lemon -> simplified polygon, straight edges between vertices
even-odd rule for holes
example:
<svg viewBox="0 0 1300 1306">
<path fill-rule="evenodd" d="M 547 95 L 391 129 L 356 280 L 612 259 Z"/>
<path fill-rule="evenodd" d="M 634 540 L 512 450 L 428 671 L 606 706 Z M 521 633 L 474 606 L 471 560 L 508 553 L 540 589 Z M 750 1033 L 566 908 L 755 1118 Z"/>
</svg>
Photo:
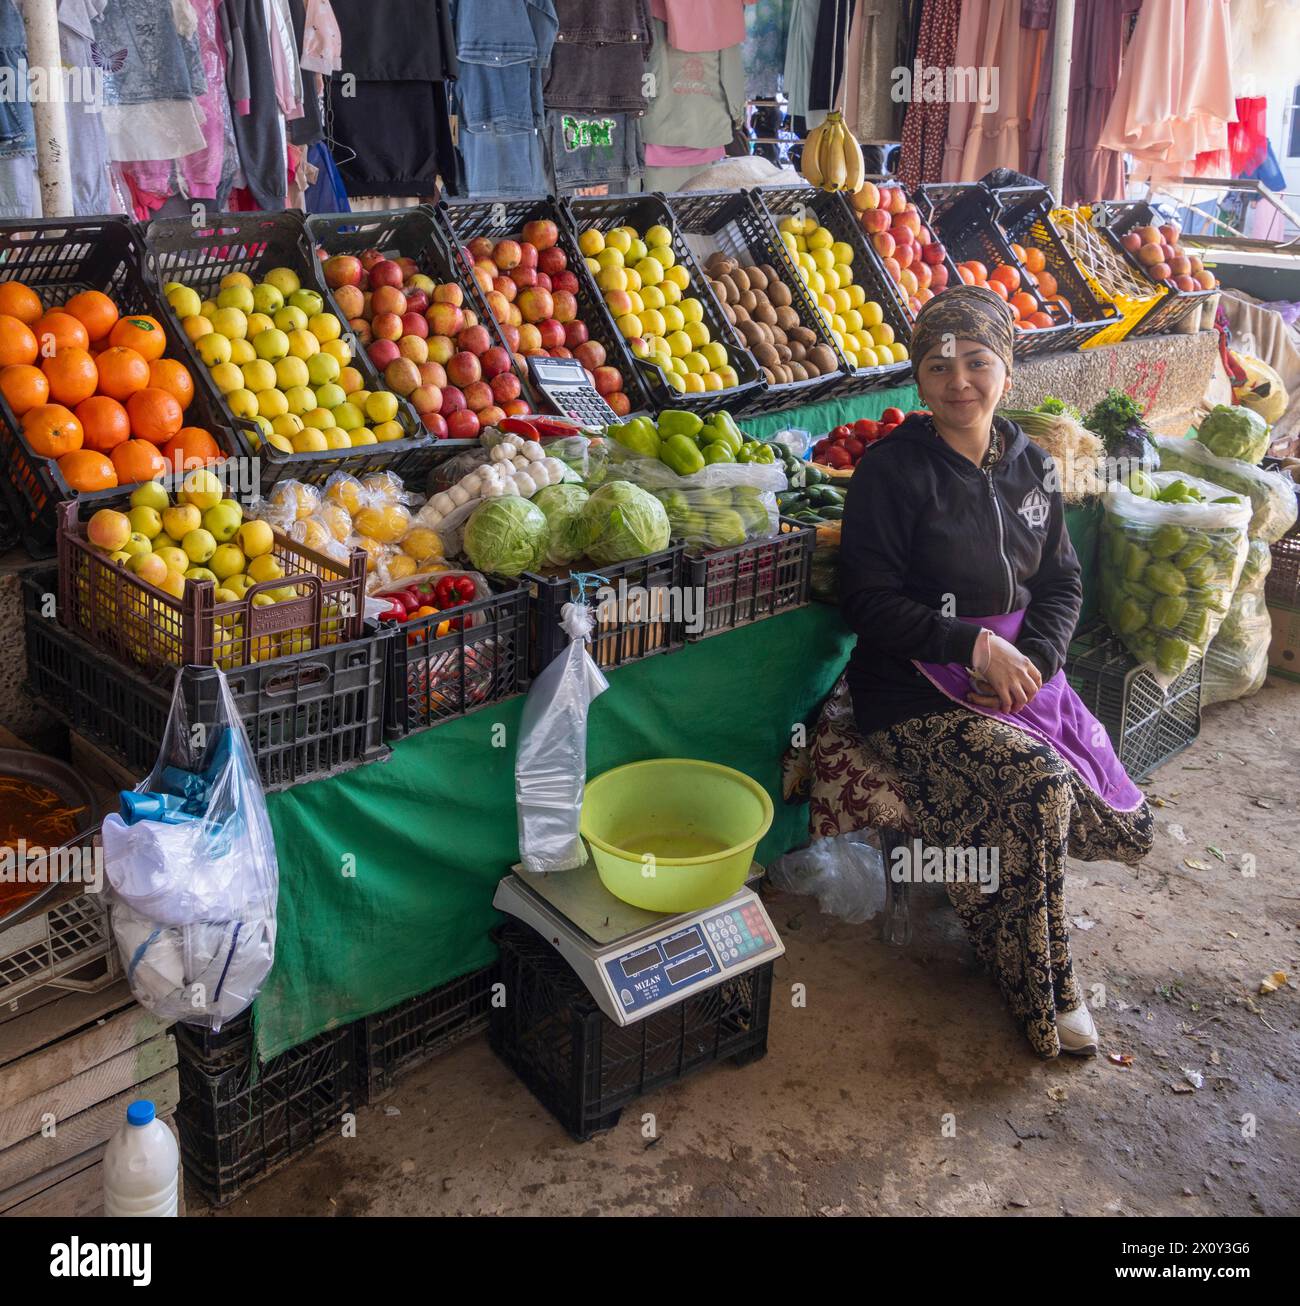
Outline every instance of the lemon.
<svg viewBox="0 0 1300 1306">
<path fill-rule="evenodd" d="M 851 306 L 855 308 L 859 308 L 866 302 L 866 293 L 862 286 L 850 283 L 847 287 L 847 291 L 850 297 Z"/>
<path fill-rule="evenodd" d="M 703 322 L 695 321 L 687 321 L 682 329 L 691 342 L 692 346 L 697 348 L 710 341 L 710 334 L 708 328 Z"/>
<path fill-rule="evenodd" d="M 879 325 L 883 322 L 883 311 L 879 303 L 875 301 L 866 301 L 860 305 L 860 311 L 864 325 L 868 328 Z"/>
<path fill-rule="evenodd" d="M 666 337 L 671 354 L 675 357 L 682 358 L 692 350 L 693 343 L 689 335 L 682 330 L 676 330 Z"/>
<path fill-rule="evenodd" d="M 679 308 L 685 323 L 700 323 L 703 318 L 703 305 L 697 298 L 688 297 L 681 300 Z"/>
</svg>

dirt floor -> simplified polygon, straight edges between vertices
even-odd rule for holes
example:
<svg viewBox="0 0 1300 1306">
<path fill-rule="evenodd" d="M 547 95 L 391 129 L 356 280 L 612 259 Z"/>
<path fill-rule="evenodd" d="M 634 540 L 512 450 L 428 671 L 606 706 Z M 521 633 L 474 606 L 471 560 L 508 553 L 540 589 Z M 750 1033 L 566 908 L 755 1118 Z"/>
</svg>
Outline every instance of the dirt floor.
<svg viewBox="0 0 1300 1306">
<path fill-rule="evenodd" d="M 1105 1007 L 1095 1012 L 1104 1045 L 1098 1060 L 1039 1062 L 1013 1027 L 990 980 L 976 964 L 939 886 L 919 889 L 913 942 L 903 950 L 880 943 L 876 925 L 848 926 L 818 913 L 814 900 L 776 895 L 770 905 L 789 952 L 776 966 L 768 1055 L 747 1067 L 718 1066 L 629 1106 L 617 1128 L 585 1144 L 574 1143 L 479 1037 L 408 1074 L 385 1103 L 358 1113 L 356 1137 L 329 1140 L 254 1188 L 226 1212 L 251 1215 L 566 1214 L 1196 1214 L 1300 1214 L 1300 888 L 1295 869 L 1300 833 L 1300 685 L 1273 680 L 1253 700 L 1209 709 L 1198 744 L 1163 767 L 1145 787 L 1159 805 L 1157 846 L 1139 871 L 1110 863 L 1075 864 L 1067 882 L 1078 972 L 1087 986 L 1105 985 Z M 1277 992 L 1261 993 L 1261 980 L 1280 969 L 1290 978 Z M 806 985 L 806 1007 L 791 1004 L 794 985 Z"/>
</svg>

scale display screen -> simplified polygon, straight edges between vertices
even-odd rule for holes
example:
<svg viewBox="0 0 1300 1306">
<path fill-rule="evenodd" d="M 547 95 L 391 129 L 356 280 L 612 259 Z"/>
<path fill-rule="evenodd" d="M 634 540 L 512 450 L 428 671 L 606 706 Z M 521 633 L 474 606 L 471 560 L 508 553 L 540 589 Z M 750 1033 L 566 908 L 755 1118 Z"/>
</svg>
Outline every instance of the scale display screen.
<svg viewBox="0 0 1300 1306">
<path fill-rule="evenodd" d="M 666 959 L 670 961 L 674 958 L 696 949 L 702 945 L 702 938 L 697 929 L 692 929 L 676 939 L 662 941 L 661 945 Z"/>
<path fill-rule="evenodd" d="M 707 952 L 703 952 L 673 966 L 666 966 L 665 975 L 670 983 L 675 984 L 711 968 L 713 962 Z"/>
<path fill-rule="evenodd" d="M 625 977 L 631 979 L 644 972 L 659 966 L 661 958 L 657 947 L 652 946 L 645 951 L 632 957 L 625 958 L 620 962 L 621 969 Z"/>
</svg>

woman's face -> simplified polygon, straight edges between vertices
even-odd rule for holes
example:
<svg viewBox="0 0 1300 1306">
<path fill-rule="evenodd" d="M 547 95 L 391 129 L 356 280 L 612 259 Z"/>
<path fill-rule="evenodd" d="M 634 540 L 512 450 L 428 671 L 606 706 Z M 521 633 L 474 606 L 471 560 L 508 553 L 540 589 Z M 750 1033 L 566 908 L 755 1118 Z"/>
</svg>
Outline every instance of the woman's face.
<svg viewBox="0 0 1300 1306">
<path fill-rule="evenodd" d="M 1011 386 L 1009 373 L 1001 357 L 981 343 L 972 340 L 956 339 L 950 353 L 943 348 L 932 349 L 921 362 L 917 378 L 918 392 L 923 403 L 930 409 L 939 425 L 955 429 L 989 429 L 995 409 Z"/>
</svg>

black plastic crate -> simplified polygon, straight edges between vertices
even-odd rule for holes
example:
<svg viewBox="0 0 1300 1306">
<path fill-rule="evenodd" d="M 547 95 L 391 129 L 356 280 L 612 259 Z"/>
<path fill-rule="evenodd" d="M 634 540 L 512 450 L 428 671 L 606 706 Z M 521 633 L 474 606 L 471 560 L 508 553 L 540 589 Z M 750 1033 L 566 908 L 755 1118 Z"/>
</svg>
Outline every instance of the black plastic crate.
<svg viewBox="0 0 1300 1306">
<path fill-rule="evenodd" d="M 789 383 L 767 382 L 766 389 L 751 391 L 740 406 L 744 414 L 767 413 L 810 402 L 830 395 L 853 369 L 838 348 L 807 287 L 790 260 L 785 247 L 763 209 L 745 192 L 718 191 L 685 193 L 667 197 L 680 230 L 702 269 L 712 253 L 721 252 L 743 266 L 765 263 L 774 268 L 789 291 L 800 325 L 814 331 L 819 343 L 830 349 L 837 363 L 837 370 Z M 743 337 L 743 329 L 737 324 L 735 332 Z"/>
<path fill-rule="evenodd" d="M 520 693 L 528 678 L 529 590 L 523 583 L 506 582 L 490 597 L 393 626 L 388 650 L 386 737 L 393 741 Z M 440 637 L 434 634 L 439 624 L 449 620 L 463 623 Z"/>
<path fill-rule="evenodd" d="M 235 669 L 225 674 L 267 791 L 341 773 L 364 763 L 386 759 L 391 751 L 384 742 L 385 666 L 391 634 L 385 631 L 356 640 Z M 57 594 L 55 572 L 32 570 L 24 578 L 25 628 L 29 693 L 58 718 L 108 750 L 130 770 L 142 775 L 152 769 L 161 747 L 173 693 L 174 675 L 181 675 L 190 722 L 213 721 L 220 683 L 213 668 L 188 666 L 177 672 L 165 668 L 151 678 L 135 671 L 63 628 L 48 610 L 50 596 Z"/>
<path fill-rule="evenodd" d="M 842 194 L 825 192 L 812 187 L 774 187 L 756 187 L 749 192 L 751 200 L 766 218 L 783 253 L 786 247 L 780 240 L 779 222 L 784 218 L 806 213 L 831 232 L 835 240 L 847 242 L 855 251 L 853 266 L 856 284 L 863 286 L 868 299 L 880 305 L 884 321 L 892 328 L 895 340 L 911 348 L 912 326 L 901 289 L 890 277 L 857 221 L 848 202 Z M 832 393 L 836 395 L 855 394 L 871 389 L 899 386 L 911 374 L 911 362 L 906 361 L 848 371 Z"/>
<path fill-rule="evenodd" d="M 659 552 L 617 564 L 585 569 L 603 576 L 614 596 L 637 589 L 645 591 L 646 620 L 625 620 L 617 614 L 603 618 L 599 612 L 600 596 L 589 589 L 586 597 L 597 619 L 588 650 L 599 667 L 607 670 L 655 655 L 681 650 L 685 642 L 680 612 L 673 609 L 682 607 L 685 570 L 683 545 L 675 544 Z M 567 647 L 567 638 L 560 626 L 562 605 L 579 599 L 581 587 L 569 572 L 555 577 L 526 572 L 523 578 L 530 591 L 529 632 L 531 674 L 535 676 Z"/>
<path fill-rule="evenodd" d="M 250 1059 L 253 1052 L 253 1032 L 252 1011 L 249 1009 L 223 1025 L 217 1032 L 204 1025 L 194 1025 L 178 1022 L 174 1028 L 178 1045 L 195 1065 L 209 1075 L 224 1071 Z"/>
<path fill-rule="evenodd" d="M 498 973 L 495 964 L 459 978 L 357 1022 L 362 1071 L 360 1081 L 370 1103 L 377 1102 L 392 1091 L 396 1077 L 487 1028 L 492 989 Z"/>
<path fill-rule="evenodd" d="M 0 221 L 0 279 L 24 282 L 40 295 L 47 309 L 58 308 L 79 291 L 94 289 L 110 295 L 123 317 L 143 313 L 162 323 L 167 339 L 165 357 L 184 362 L 192 370 L 207 371 L 192 356 L 190 347 L 173 316 L 145 278 L 143 264 L 144 251 L 133 225 L 122 217 Z M 0 455 L 8 468 L 0 481 L 0 490 L 17 533 L 29 555 L 40 559 L 54 555 L 58 503 L 79 496 L 67 483 L 54 461 L 36 454 L 23 436 L 20 421 L 0 394 Z M 247 452 L 250 426 L 215 404 L 196 376 L 195 397 L 185 413 L 185 424 L 206 428 L 227 457 Z"/>
<path fill-rule="evenodd" d="M 492 1048 L 578 1142 L 617 1125 L 623 1108 L 642 1095 L 723 1060 L 743 1065 L 766 1054 L 772 982 L 771 961 L 686 998 L 674 1006 L 622 1028 L 604 1014 L 567 963 L 537 932 L 512 920 L 493 933 L 499 947 L 504 1003 L 490 1009 L 489 1038 Z"/>
<path fill-rule="evenodd" d="M 1054 322 L 1052 327 L 1015 331 L 1013 351 L 1016 358 L 1035 357 L 1077 347 L 1080 330 L 1073 317 L 1057 304 L 1047 304 L 1033 286 L 1023 281 L 1025 269 L 1010 249 L 1010 243 L 998 222 L 1000 206 L 994 194 L 980 183 L 931 183 L 918 186 L 915 202 L 932 231 L 948 248 L 958 263 L 974 259 L 992 268 L 999 263 L 1017 268 L 1022 277 L 1022 287 Z M 1098 328 L 1089 326 L 1084 334 L 1085 339 L 1094 334 Z"/>
<path fill-rule="evenodd" d="M 407 257 L 413 259 L 423 273 L 442 283 L 454 282 L 461 288 L 466 307 L 472 310 L 489 332 L 494 346 L 507 348 L 498 323 L 476 281 L 455 256 L 447 242 L 447 234 L 432 208 L 421 206 L 393 211 L 310 215 L 304 220 L 309 240 L 328 254 L 358 254 L 373 248 L 392 258 Z M 521 385 L 523 399 L 534 406 L 536 401 L 526 367 L 521 366 L 515 351 L 506 350 L 511 354 L 512 368 Z M 405 477 L 413 477 L 433 466 L 433 452 L 451 441 L 436 440 L 426 459 L 409 459 L 403 469 Z M 346 322 L 330 294 L 334 311 Z"/>
<path fill-rule="evenodd" d="M 1199 659 L 1163 691 L 1149 671 L 1143 669 L 1106 625 L 1097 622 L 1077 633 L 1070 646 L 1066 669 L 1067 679 L 1085 705 L 1105 727 L 1120 761 L 1134 781 L 1142 780 L 1196 740 L 1200 731 L 1203 661 Z"/>
<path fill-rule="evenodd" d="M 222 276 L 239 271 L 256 281 L 273 267 L 289 267 L 297 273 L 303 287 L 320 293 L 328 310 L 340 318 L 343 338 L 349 345 L 367 391 L 385 388 L 368 355 L 335 305 L 299 212 L 213 214 L 207 227 L 195 228 L 189 218 L 156 220 L 147 227 L 145 238 L 146 270 L 159 292 L 170 280 L 182 281 L 202 294 L 213 290 Z M 359 477 L 374 471 L 391 471 L 405 478 L 429 466 L 428 450 L 433 442 L 411 405 L 400 397 L 396 420 L 407 434 L 404 439 L 353 448 L 312 453 L 285 453 L 266 442 L 255 443 L 245 432 L 244 452 L 257 455 L 263 492 L 284 477 L 320 484 L 334 471 L 345 471 Z M 185 337 L 186 359 L 196 377 L 196 390 L 202 388 L 230 423 L 236 421 L 192 343 Z M 164 299 L 162 307 L 170 323 L 179 328 L 179 320 Z"/>
<path fill-rule="evenodd" d="M 1122 237 L 1136 227 L 1162 225 L 1156 212 L 1148 202 L 1144 200 L 1107 204 L 1107 209 L 1113 215 L 1110 224 L 1104 228 L 1122 254 L 1144 279 L 1167 289 L 1168 293 L 1157 300 L 1148 312 L 1129 333 L 1133 338 L 1172 332 L 1193 312 L 1198 310 L 1209 297 L 1218 293 L 1217 289 L 1188 292 L 1180 290 L 1170 281 L 1154 281 L 1135 256 L 1123 248 Z"/>
<path fill-rule="evenodd" d="M 605 308 L 602 296 L 585 272 L 585 261 L 577 246 L 575 236 L 558 201 L 552 198 L 444 200 L 436 208 L 453 256 L 458 257 L 471 239 L 484 236 L 494 239 L 521 238 L 524 225 L 537 219 L 555 222 L 559 234 L 558 243 L 577 282 L 578 318 L 586 325 L 590 337 L 605 349 L 608 364 L 617 367 L 623 376 L 623 388 L 633 412 L 652 409 L 648 390 L 625 342 Z M 543 396 L 532 389 L 530 381 L 526 386 L 529 397 L 542 402 Z M 543 402 L 537 411 L 552 411 L 549 402 Z"/>
<path fill-rule="evenodd" d="M 1099 301 L 1065 247 L 1050 214 L 1057 204 L 1047 186 L 1010 186 L 997 189 L 994 193 L 1000 208 L 997 220 L 1010 241 L 1023 247 L 1034 245 L 1044 254 L 1047 269 L 1057 281 L 1058 292 L 1069 301 L 1076 323 L 1076 330 L 1067 347 L 1080 348 L 1119 319 L 1120 315 L 1114 304 Z"/>
<path fill-rule="evenodd" d="M 177 1119 L 187 1180 L 214 1206 L 225 1206 L 247 1188 L 327 1135 L 335 1134 L 344 1114 L 355 1110 L 359 1100 L 358 1067 L 355 1024 L 324 1033 L 259 1065 L 250 1054 L 227 1068 L 213 1071 L 195 1051 L 183 1031 L 177 1042 L 180 1091 Z"/>
<path fill-rule="evenodd" d="M 663 225 L 672 231 L 676 262 L 688 268 L 691 293 L 702 305 L 702 318 L 713 340 L 723 343 L 738 378 L 738 385 L 719 390 L 690 393 L 679 392 L 668 384 L 660 367 L 647 360 L 637 359 L 625 348 L 625 355 L 639 371 L 653 411 L 664 407 L 697 410 L 743 407 L 766 384 L 755 359 L 728 321 L 683 236 L 665 195 L 658 193 L 597 198 L 573 197 L 557 202 L 565 216 L 574 245 L 582 232 L 593 227 L 605 232 L 626 224 L 643 233 L 654 225 Z M 602 295 L 584 260 L 577 270 L 580 281 L 586 279 L 590 296 L 596 301 L 612 335 L 620 334 Z"/>
<path fill-rule="evenodd" d="M 1266 601 L 1268 605 L 1300 609 L 1300 526 L 1297 526 L 1280 539 L 1270 544 L 1271 566 L 1266 579 Z"/>
<path fill-rule="evenodd" d="M 811 527 L 786 521 L 777 535 L 748 541 L 744 544 L 684 558 L 690 586 L 703 593 L 703 630 L 685 635 L 688 642 L 695 642 L 811 603 L 811 570 L 817 532 Z"/>
</svg>

